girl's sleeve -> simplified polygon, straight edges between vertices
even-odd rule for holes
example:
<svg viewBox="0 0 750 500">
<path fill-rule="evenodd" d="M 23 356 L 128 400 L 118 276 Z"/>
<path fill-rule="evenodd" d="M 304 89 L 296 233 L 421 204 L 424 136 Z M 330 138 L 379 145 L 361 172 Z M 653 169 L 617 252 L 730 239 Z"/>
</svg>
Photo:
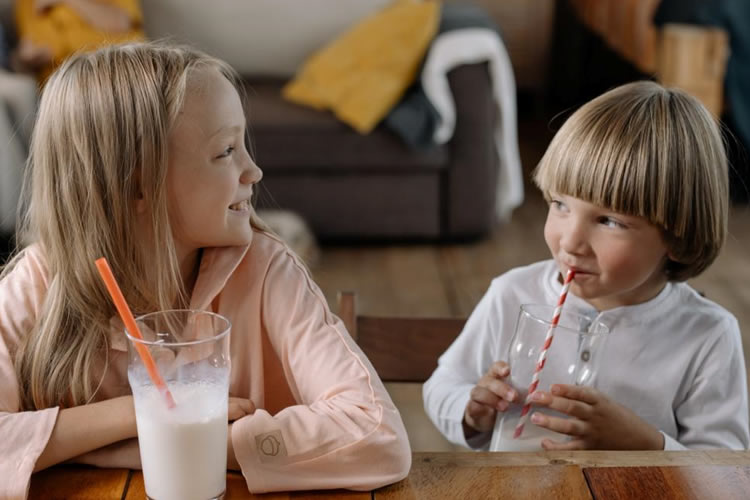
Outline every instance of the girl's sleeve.
<svg viewBox="0 0 750 500">
<path fill-rule="evenodd" d="M 372 366 L 347 332 L 341 320 L 331 313 L 321 292 L 295 257 L 283 252 L 272 259 L 264 280 L 261 309 L 263 325 L 282 364 L 286 380 L 298 404 L 284 409 L 273 415 L 262 409 L 235 422 L 232 428 L 232 440 L 236 456 L 251 492 L 287 490 L 343 488 L 357 490 L 371 490 L 403 479 L 408 473 L 411 463 L 411 451 L 401 417 Z"/>
<path fill-rule="evenodd" d="M 26 498 L 32 472 L 38 458 L 45 448 L 57 418 L 58 408 L 52 408 L 39 411 L 20 411 L 19 387 L 11 355 L 17 348 L 21 338 L 31 329 L 44 293 L 43 268 L 39 259 L 31 252 L 27 252 L 16 266 L 0 283 L 0 437 L 0 500 Z"/>
<path fill-rule="evenodd" d="M 495 279 L 470 316 L 462 332 L 453 343 L 438 360 L 438 367 L 423 387 L 424 406 L 427 414 L 439 430 L 450 442 L 474 449 L 487 449 L 491 438 L 490 432 L 477 435 L 467 441 L 464 434 L 462 422 L 465 410 L 470 398 L 470 391 L 494 362 L 501 359 L 499 334 L 502 330 L 501 320 L 502 315 L 498 308 L 500 303 L 500 281 Z"/>
<path fill-rule="evenodd" d="M 683 399 L 675 406 L 675 416 L 677 420 L 679 432 L 677 440 L 665 435 L 665 450 L 726 448 L 731 449 L 748 449 L 750 445 L 750 430 L 748 420 L 748 396 L 745 363 L 739 328 L 735 317 L 725 320 L 714 334 L 712 342 L 706 344 L 704 352 L 699 353 L 697 373 Z"/>
</svg>

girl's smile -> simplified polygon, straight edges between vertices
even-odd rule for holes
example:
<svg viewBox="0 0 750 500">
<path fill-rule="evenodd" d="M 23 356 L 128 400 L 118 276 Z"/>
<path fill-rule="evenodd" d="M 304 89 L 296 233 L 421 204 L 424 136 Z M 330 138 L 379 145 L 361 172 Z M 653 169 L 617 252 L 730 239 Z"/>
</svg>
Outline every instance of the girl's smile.
<svg viewBox="0 0 750 500">
<path fill-rule="evenodd" d="M 229 209 L 232 213 L 240 215 L 249 215 L 251 206 L 249 198 L 233 204 L 229 206 Z"/>
</svg>

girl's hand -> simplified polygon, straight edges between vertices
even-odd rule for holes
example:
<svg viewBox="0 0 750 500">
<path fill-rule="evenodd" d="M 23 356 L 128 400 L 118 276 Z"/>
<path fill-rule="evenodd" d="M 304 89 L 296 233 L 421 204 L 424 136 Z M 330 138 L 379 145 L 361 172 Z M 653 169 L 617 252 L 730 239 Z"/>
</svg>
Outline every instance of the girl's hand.
<svg viewBox="0 0 750 500">
<path fill-rule="evenodd" d="M 255 412 L 256 408 L 253 402 L 248 399 L 233 397 L 229 397 L 228 412 L 228 421 L 232 422 L 241 418 L 247 415 L 253 414 Z"/>
<path fill-rule="evenodd" d="M 510 373 L 509 365 L 501 360 L 494 363 L 471 391 L 470 399 L 466 407 L 463 421 L 464 433 L 467 439 L 477 434 L 491 431 L 494 426 L 497 411 L 505 412 L 511 403 L 519 400 L 519 394 L 505 380 Z"/>
<path fill-rule="evenodd" d="M 608 450 L 662 450 L 664 446 L 664 436 L 656 429 L 627 408 L 611 400 L 601 392 L 589 387 L 556 384 L 552 386 L 550 393 L 538 391 L 533 394 L 531 401 L 538 406 L 543 406 L 567 415 L 572 418 L 554 417 L 537 413 L 532 413 L 531 420 L 534 424 L 572 437 L 571 441 L 559 442 L 548 439 L 542 440 L 542 447 L 547 450 L 603 449 Z"/>
</svg>

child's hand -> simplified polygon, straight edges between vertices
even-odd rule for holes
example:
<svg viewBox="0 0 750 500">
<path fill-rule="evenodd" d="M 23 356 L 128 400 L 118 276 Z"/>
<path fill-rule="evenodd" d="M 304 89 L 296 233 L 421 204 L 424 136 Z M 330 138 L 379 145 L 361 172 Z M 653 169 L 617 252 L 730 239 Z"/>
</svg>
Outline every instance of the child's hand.
<svg viewBox="0 0 750 500">
<path fill-rule="evenodd" d="M 493 364 L 488 371 L 471 391 L 470 399 L 466 407 L 463 421 L 465 437 L 469 438 L 479 433 L 487 432 L 493 430 L 497 411 L 505 412 L 511 403 L 517 401 L 519 397 L 518 393 L 504 380 L 511 372 L 506 362 L 498 361 Z"/>
<path fill-rule="evenodd" d="M 553 417 L 534 412 L 531 417 L 531 423 L 572 437 L 571 441 L 559 442 L 548 439 L 542 440 L 542 447 L 547 450 L 601 449 L 610 450 L 662 450 L 664 446 L 664 436 L 656 429 L 627 408 L 611 400 L 605 395 L 593 388 L 570 385 L 552 385 L 550 393 L 538 391 L 533 394 L 532 401 L 535 405 L 544 406 L 567 415 L 572 418 Z"/>
<path fill-rule="evenodd" d="M 228 410 L 228 421 L 232 422 L 250 414 L 254 413 L 256 409 L 254 403 L 248 399 L 233 397 L 229 397 Z"/>
</svg>

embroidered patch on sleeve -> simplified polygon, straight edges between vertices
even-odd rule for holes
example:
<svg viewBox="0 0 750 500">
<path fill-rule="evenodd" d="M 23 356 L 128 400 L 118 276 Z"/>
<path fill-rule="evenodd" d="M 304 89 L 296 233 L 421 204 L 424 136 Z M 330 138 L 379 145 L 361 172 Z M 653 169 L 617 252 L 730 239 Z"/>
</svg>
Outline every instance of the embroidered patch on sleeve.
<svg viewBox="0 0 750 500">
<path fill-rule="evenodd" d="M 265 433 L 255 436 L 256 447 L 261 461 L 262 463 L 273 462 L 287 457 L 287 450 L 280 430 L 276 430 L 271 432 Z"/>
</svg>

